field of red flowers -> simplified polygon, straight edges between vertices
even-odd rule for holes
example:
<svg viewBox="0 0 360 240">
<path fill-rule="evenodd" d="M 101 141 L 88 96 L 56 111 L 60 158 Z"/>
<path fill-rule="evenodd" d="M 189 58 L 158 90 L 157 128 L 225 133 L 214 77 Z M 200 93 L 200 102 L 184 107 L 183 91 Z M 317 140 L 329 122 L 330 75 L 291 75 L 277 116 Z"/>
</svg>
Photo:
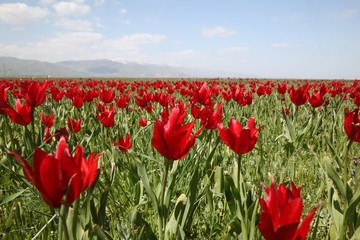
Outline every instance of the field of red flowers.
<svg viewBox="0 0 360 240">
<path fill-rule="evenodd" d="M 131 80 L 61 79 L 34 80 L 28 79 L 1 79 L 0 84 L 0 239 L 232 239 L 360 239 L 360 118 L 359 114 L 360 96 L 360 80 L 315 81 L 306 80 L 208 79 Z"/>
</svg>

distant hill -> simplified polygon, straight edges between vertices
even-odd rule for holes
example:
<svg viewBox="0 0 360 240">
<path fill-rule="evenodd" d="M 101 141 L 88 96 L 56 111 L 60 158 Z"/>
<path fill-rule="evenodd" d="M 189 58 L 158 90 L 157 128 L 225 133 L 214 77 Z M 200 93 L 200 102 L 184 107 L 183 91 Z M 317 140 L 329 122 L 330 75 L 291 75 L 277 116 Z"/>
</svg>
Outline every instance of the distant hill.
<svg viewBox="0 0 360 240">
<path fill-rule="evenodd" d="M 178 67 L 167 65 L 153 64 L 133 62 L 129 61 L 101 59 L 97 60 L 62 61 L 57 63 L 53 63 L 42 61 L 21 59 L 13 57 L 4 56 L 0 56 L 0 77 L 47 77 L 45 76 L 54 77 L 123 77 L 146 78 L 174 78 L 197 77 L 252 77 L 239 74 L 217 71 L 205 70 L 182 67 Z"/>
<path fill-rule="evenodd" d="M 64 77 L 82 77 L 86 75 L 67 67 L 57 64 L 46 62 L 34 60 L 28 60 L 20 59 L 12 57 L 0 57 L 0 72 L 1 70 L 0 77 L 17 77 L 21 76 L 32 77 L 36 77 L 41 76 L 41 77 L 49 75 L 49 76 Z"/>
<path fill-rule="evenodd" d="M 167 65 L 147 64 L 132 62 L 121 62 L 112 60 L 104 59 L 100 60 L 94 60 L 72 61 L 64 61 L 57 63 L 60 66 L 66 67 L 80 72 L 88 76 L 103 77 L 168 77 L 185 77 L 190 76 L 183 71 L 181 71 L 174 67 Z"/>
</svg>

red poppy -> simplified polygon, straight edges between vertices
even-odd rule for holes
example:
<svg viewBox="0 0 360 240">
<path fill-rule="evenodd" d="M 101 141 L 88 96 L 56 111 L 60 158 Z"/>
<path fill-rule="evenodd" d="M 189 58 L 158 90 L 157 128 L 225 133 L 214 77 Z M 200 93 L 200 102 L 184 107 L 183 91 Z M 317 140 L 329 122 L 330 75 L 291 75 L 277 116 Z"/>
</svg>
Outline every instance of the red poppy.
<svg viewBox="0 0 360 240">
<path fill-rule="evenodd" d="M 162 119 L 161 121 L 157 119 L 154 124 L 154 128 L 152 140 L 152 144 L 155 149 L 161 154 L 165 157 L 170 160 L 177 160 L 185 157 L 188 153 L 191 147 L 194 145 L 196 136 L 200 133 L 202 129 L 198 130 L 195 134 L 191 135 L 195 121 L 190 122 L 184 125 L 183 123 L 186 113 L 183 108 L 178 107 L 180 106 L 175 106 L 172 110 L 171 114 L 162 113 Z"/>
<path fill-rule="evenodd" d="M 359 109 L 358 108 L 353 111 L 350 111 L 350 110 L 346 108 L 346 112 L 344 122 L 344 129 L 349 139 L 356 142 L 360 142 L 360 118 L 359 113 L 358 115 Z"/>
<path fill-rule="evenodd" d="M 67 122 L 68 129 L 72 132 L 75 133 L 79 132 L 81 129 L 81 124 L 83 120 L 81 119 L 78 120 L 74 119 L 70 119 L 70 117 L 68 117 Z"/>
<path fill-rule="evenodd" d="M 261 209 L 260 216 L 260 220 L 258 227 L 261 233 L 266 240 L 304 240 L 310 228 L 310 224 L 318 207 L 313 208 L 300 224 L 303 207 L 302 199 L 300 195 L 301 187 L 296 188 L 293 182 L 291 184 L 291 189 L 287 188 L 282 184 L 278 187 L 273 179 L 270 187 L 264 186 L 267 197 L 266 199 L 259 198 Z"/>
<path fill-rule="evenodd" d="M 261 128 L 255 128 L 255 119 L 251 117 L 248 120 L 248 125 L 244 127 L 241 124 L 241 123 L 234 119 L 230 119 L 229 128 L 224 128 L 223 123 L 218 124 L 218 129 L 219 135 L 221 140 L 234 151 L 238 154 L 244 154 L 250 152 L 254 148 L 256 143 L 258 139 L 258 133 Z"/>
<path fill-rule="evenodd" d="M 9 105 L 5 110 L 11 120 L 12 121 L 17 124 L 24 125 L 24 126 L 28 124 L 32 121 L 32 110 L 31 106 L 26 105 L 21 103 L 20 99 L 16 99 L 15 110 Z"/>
<path fill-rule="evenodd" d="M 125 138 L 122 138 L 120 137 L 118 142 L 113 142 L 113 144 L 119 148 L 122 152 L 126 152 L 130 149 L 132 145 L 132 141 L 130 139 L 130 135 L 128 134 L 126 134 Z"/>
<path fill-rule="evenodd" d="M 75 150 L 75 154 L 73 157 L 65 139 L 61 138 L 57 146 L 55 155 L 51 153 L 47 153 L 39 148 L 35 149 L 33 160 L 33 166 L 31 167 L 27 161 L 17 153 L 13 152 L 9 152 L 22 164 L 23 168 L 24 176 L 37 188 L 45 202 L 52 207 L 58 208 L 63 204 L 68 206 L 78 198 L 80 194 L 94 182 L 98 173 L 98 160 L 101 154 L 91 153 L 87 160 L 84 156 L 84 150 L 82 146 L 78 145 Z"/>
</svg>

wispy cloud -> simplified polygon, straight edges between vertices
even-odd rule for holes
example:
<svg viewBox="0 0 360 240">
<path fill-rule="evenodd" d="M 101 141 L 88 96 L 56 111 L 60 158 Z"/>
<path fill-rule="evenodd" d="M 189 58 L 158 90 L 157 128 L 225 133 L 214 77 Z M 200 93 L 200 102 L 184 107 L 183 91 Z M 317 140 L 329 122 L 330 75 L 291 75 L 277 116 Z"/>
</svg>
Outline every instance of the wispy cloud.
<svg viewBox="0 0 360 240">
<path fill-rule="evenodd" d="M 223 48 L 219 50 L 219 53 L 224 54 L 231 54 L 242 53 L 249 50 L 249 48 L 247 47 L 230 47 L 226 48 Z"/>
<path fill-rule="evenodd" d="M 359 9 L 350 9 L 341 11 L 330 12 L 328 15 L 332 18 L 338 20 L 350 18 L 356 15 L 360 12 Z"/>
<path fill-rule="evenodd" d="M 269 47 L 276 48 L 287 48 L 291 46 L 289 43 L 273 43 L 269 45 L 271 46 Z"/>
<path fill-rule="evenodd" d="M 101 6 L 105 4 L 106 0 L 95 0 L 95 5 L 100 6 Z"/>
<path fill-rule="evenodd" d="M 128 12 L 129 11 L 125 8 L 120 8 L 118 11 L 119 14 L 124 14 Z"/>
<path fill-rule="evenodd" d="M 3 3 L 5 4 L 0 4 L 0 20 L 8 24 L 15 25 L 22 25 L 32 23 L 43 19 L 49 15 L 49 11 L 46 8 L 36 7 L 29 6 L 23 3 Z"/>
<path fill-rule="evenodd" d="M 221 37 L 223 38 L 231 36 L 236 34 L 236 31 L 231 29 L 227 29 L 227 28 L 220 26 L 216 26 L 218 27 L 210 28 L 204 28 L 201 30 L 202 36 L 207 37 Z"/>
<path fill-rule="evenodd" d="M 73 19 L 61 18 L 61 19 L 56 22 L 55 21 L 55 26 L 63 27 L 63 28 L 75 31 L 82 31 L 87 32 L 92 31 L 92 23 L 89 21 L 77 19 Z"/>
<path fill-rule="evenodd" d="M 57 14 L 61 16 L 81 16 L 86 14 L 90 12 L 90 7 L 87 5 L 81 3 L 83 2 L 67 2 L 63 1 L 55 4 L 53 6 Z"/>
<path fill-rule="evenodd" d="M 284 22 L 296 22 L 298 19 L 299 21 L 300 15 L 296 13 L 293 13 L 293 14 L 281 16 L 273 16 L 271 17 L 271 21 L 275 23 Z"/>
<path fill-rule="evenodd" d="M 105 47 L 109 47 L 122 50 L 129 50 L 138 49 L 141 45 L 158 43 L 159 42 L 167 38 L 166 37 L 165 35 L 157 34 L 137 33 L 139 34 L 126 35 L 120 38 L 114 39 L 110 39 L 103 42 L 103 46 Z"/>
</svg>

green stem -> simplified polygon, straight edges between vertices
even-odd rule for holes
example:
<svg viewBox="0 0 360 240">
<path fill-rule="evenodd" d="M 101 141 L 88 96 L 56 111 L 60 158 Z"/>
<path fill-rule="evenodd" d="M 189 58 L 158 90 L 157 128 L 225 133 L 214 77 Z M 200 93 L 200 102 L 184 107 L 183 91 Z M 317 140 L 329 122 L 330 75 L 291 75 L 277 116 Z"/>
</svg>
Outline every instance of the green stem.
<svg viewBox="0 0 360 240">
<path fill-rule="evenodd" d="M 13 132 L 9 123 L 9 120 L 7 116 L 4 116 L 6 126 L 8 130 L 10 136 L 11 146 L 13 148 L 15 148 L 14 143 L 15 145 L 14 141 Z M 5 130 L 4 132 L 4 137 L 5 135 Z"/>
<path fill-rule="evenodd" d="M 343 156 L 343 176 L 345 191 L 345 198 L 346 208 L 350 200 L 347 195 L 348 189 L 348 183 L 347 185 L 349 170 L 349 163 L 348 154 L 350 147 L 352 143 L 353 142 L 349 139 L 347 144 L 345 148 L 344 147 Z"/>
<path fill-rule="evenodd" d="M 63 204 L 61 206 L 59 215 L 60 219 L 59 227 L 58 232 L 58 240 L 70 240 L 70 237 L 66 221 L 66 216 L 68 211 L 68 207 Z"/>
<path fill-rule="evenodd" d="M 237 160 L 237 168 L 236 181 L 235 185 L 236 183 L 236 186 L 240 192 L 240 186 L 241 182 L 240 184 L 241 178 L 240 180 L 241 172 L 241 164 L 242 156 L 243 155 L 239 154 Z"/>
<path fill-rule="evenodd" d="M 166 189 L 167 179 L 170 164 L 170 160 L 169 160 L 165 158 L 164 160 L 165 170 L 163 175 L 162 184 L 162 188 L 160 198 L 160 205 L 159 220 L 160 226 L 159 224 L 160 229 L 159 230 L 160 240 L 164 239 L 165 227 L 167 215 L 167 210 L 164 205 L 164 197 Z"/>
<path fill-rule="evenodd" d="M 35 134 L 35 130 L 34 115 L 34 110 L 33 108 L 31 112 L 31 116 L 32 122 L 31 120 L 32 134 L 32 139 L 33 147 L 35 148 L 36 145 L 35 140 L 36 139 Z"/>
</svg>

